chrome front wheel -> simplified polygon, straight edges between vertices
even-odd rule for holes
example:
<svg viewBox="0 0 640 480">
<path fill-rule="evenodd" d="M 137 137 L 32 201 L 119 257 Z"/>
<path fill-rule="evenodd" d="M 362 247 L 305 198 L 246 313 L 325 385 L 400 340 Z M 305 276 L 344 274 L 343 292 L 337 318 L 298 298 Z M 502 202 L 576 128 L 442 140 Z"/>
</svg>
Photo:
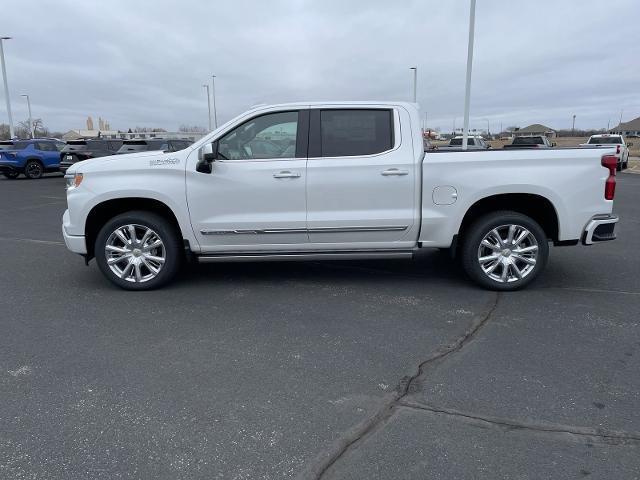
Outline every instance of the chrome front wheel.
<svg viewBox="0 0 640 480">
<path fill-rule="evenodd" d="M 164 243 L 159 234 L 150 228 L 143 225 L 129 224 L 118 227 L 108 237 L 105 247 L 105 256 L 107 264 L 112 272 L 120 278 L 128 282 L 141 283 L 151 280 L 160 273 L 166 261 L 166 252 Z"/>
<path fill-rule="evenodd" d="M 105 223 L 96 236 L 94 247 L 96 261 L 103 274 L 116 285 L 126 290 L 150 290 L 164 285 L 174 278 L 178 271 L 184 257 L 181 233 L 178 226 L 170 220 L 154 212 L 144 211 L 129 211 L 116 216 Z"/>
</svg>

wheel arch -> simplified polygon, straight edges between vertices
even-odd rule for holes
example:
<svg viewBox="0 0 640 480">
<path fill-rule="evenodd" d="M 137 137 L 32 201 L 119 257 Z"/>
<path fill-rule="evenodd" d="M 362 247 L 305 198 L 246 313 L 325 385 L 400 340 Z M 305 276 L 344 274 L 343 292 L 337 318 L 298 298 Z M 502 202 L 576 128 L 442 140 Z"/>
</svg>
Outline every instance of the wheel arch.
<svg viewBox="0 0 640 480">
<path fill-rule="evenodd" d="M 525 193 L 502 193 L 488 196 L 478 200 L 468 208 L 462 220 L 458 233 L 458 237 L 463 237 L 466 229 L 478 218 L 483 215 L 495 211 L 508 210 L 517 212 L 528 216 L 537 222 L 542 228 L 549 239 L 555 242 L 559 241 L 559 218 L 558 213 L 553 203 L 547 198 L 539 194 Z"/>
<path fill-rule="evenodd" d="M 146 211 L 155 213 L 167 219 L 172 225 L 180 236 L 181 242 L 184 237 L 184 233 L 173 210 L 165 203 L 157 199 L 138 197 L 124 197 L 113 199 L 105 200 L 93 206 L 86 218 L 85 225 L 85 239 L 87 250 L 86 257 L 87 261 L 95 256 L 94 246 L 97 236 L 100 230 L 105 223 L 116 216 L 129 211 Z"/>
</svg>

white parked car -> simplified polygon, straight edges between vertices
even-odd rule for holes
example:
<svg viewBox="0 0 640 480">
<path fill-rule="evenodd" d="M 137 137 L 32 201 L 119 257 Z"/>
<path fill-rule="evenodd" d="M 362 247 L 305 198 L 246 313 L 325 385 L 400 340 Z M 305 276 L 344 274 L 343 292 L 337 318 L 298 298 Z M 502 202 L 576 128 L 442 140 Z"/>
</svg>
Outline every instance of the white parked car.
<svg viewBox="0 0 640 480">
<path fill-rule="evenodd" d="M 467 150 L 484 150 L 489 149 L 492 147 L 480 136 L 468 136 L 467 143 Z M 459 150 L 462 148 L 463 140 L 463 136 L 456 136 L 451 138 L 448 145 L 439 147 L 439 149 L 444 151 L 449 150 Z"/>
<path fill-rule="evenodd" d="M 629 151 L 629 147 L 633 145 L 633 143 L 626 143 L 624 138 L 622 135 L 610 134 L 600 134 L 598 135 L 594 135 L 590 137 L 587 143 L 579 145 L 583 147 L 615 147 L 616 149 L 615 155 L 617 159 L 617 170 L 620 171 L 628 168 Z"/>
<path fill-rule="evenodd" d="M 468 276 L 487 289 L 512 290 L 528 285 L 547 263 L 550 243 L 565 246 L 615 239 L 614 228 L 619 218 L 612 214 L 616 167 L 615 149 L 588 149 L 424 152 L 419 112 L 413 104 L 339 102 L 262 106 L 240 115 L 187 148 L 176 152 L 143 152 L 87 160 L 71 166 L 66 175 L 68 208 L 63 217 L 62 229 L 67 248 L 91 260 L 94 256 L 101 271 L 115 284 L 126 289 L 139 290 L 159 287 L 173 278 L 184 259 L 208 262 L 276 260 L 410 258 L 421 248 L 438 247 L 460 257 Z"/>
</svg>

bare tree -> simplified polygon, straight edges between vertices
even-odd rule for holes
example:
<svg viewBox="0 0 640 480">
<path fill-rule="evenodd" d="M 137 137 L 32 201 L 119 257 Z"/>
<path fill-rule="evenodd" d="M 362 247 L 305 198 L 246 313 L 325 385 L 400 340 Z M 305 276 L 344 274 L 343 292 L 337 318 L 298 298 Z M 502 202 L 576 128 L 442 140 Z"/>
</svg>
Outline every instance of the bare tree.
<svg viewBox="0 0 640 480">
<path fill-rule="evenodd" d="M 184 125 L 185 124 L 181 125 L 180 126 L 178 131 L 182 133 L 192 133 L 205 134 L 208 132 L 206 128 L 199 126 L 194 126 Z"/>
</svg>

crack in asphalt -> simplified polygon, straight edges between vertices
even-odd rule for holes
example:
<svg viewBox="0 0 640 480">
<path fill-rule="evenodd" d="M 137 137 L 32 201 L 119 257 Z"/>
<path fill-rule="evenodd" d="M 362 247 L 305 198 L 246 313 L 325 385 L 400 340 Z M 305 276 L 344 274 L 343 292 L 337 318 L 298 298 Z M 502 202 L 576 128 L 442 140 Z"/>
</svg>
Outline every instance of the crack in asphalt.
<svg viewBox="0 0 640 480">
<path fill-rule="evenodd" d="M 479 332 L 487 323 L 497 308 L 501 293 L 496 293 L 493 302 L 485 314 L 476 318 L 465 332 L 450 344 L 440 348 L 418 365 L 417 370 L 413 375 L 403 377 L 395 391 L 384 397 L 382 404 L 374 414 L 349 430 L 326 451 L 320 454 L 315 461 L 309 464 L 296 478 L 301 479 L 321 479 L 329 469 L 346 453 L 358 443 L 378 428 L 386 423 L 393 414 L 396 408 L 403 405 L 402 399 L 411 392 L 414 383 L 424 372 L 429 365 L 443 359 L 460 350 L 477 336 Z"/>
<path fill-rule="evenodd" d="M 640 433 L 632 433 L 612 430 L 548 423 L 528 422 L 470 413 L 452 409 L 414 402 L 399 402 L 396 407 L 422 411 L 454 417 L 474 423 L 490 424 L 494 426 L 503 427 L 508 430 L 526 430 L 553 436 L 570 434 L 577 437 L 586 443 L 603 443 L 609 445 L 633 445 L 640 446 Z"/>
</svg>

